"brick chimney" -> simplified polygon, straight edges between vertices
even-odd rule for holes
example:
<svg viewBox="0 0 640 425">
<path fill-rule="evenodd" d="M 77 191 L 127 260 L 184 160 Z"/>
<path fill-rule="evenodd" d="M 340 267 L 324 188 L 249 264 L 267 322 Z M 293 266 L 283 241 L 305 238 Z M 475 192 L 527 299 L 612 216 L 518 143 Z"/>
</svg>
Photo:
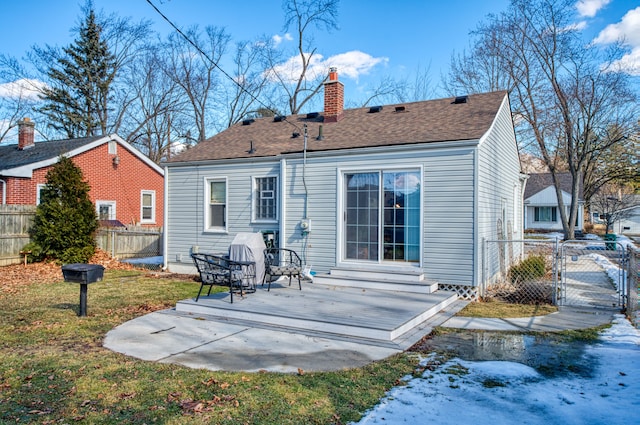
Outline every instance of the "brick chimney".
<svg viewBox="0 0 640 425">
<path fill-rule="evenodd" d="M 342 119 L 344 111 L 344 85 L 338 81 L 337 67 L 331 67 L 330 69 L 328 81 L 324 82 L 324 122 L 327 123 L 337 122 Z"/>
<path fill-rule="evenodd" d="M 27 149 L 34 146 L 34 131 L 35 123 L 31 121 L 27 116 L 24 119 L 18 122 L 18 130 L 19 134 L 18 143 L 18 149 L 21 150 Z"/>
</svg>

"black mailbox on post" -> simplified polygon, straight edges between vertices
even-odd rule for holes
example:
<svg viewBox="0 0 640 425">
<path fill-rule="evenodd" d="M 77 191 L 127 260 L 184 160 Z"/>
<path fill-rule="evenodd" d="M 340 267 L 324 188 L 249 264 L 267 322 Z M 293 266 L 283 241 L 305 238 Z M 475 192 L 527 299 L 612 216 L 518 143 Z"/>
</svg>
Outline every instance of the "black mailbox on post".
<svg viewBox="0 0 640 425">
<path fill-rule="evenodd" d="M 80 284 L 80 299 L 79 316 L 86 316 L 87 284 L 96 282 L 102 280 L 104 271 L 103 265 L 79 263 L 73 263 L 71 264 L 63 265 L 62 268 L 63 275 L 66 282 L 74 282 Z"/>
</svg>

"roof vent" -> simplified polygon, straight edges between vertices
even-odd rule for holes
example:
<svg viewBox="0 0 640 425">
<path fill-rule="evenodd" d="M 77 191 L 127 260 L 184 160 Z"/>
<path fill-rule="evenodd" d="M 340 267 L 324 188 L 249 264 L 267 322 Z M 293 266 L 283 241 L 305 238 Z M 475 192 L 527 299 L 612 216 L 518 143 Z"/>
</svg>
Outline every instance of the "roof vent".
<svg viewBox="0 0 640 425">
<path fill-rule="evenodd" d="M 256 121 L 253 119 L 247 119 L 242 121 L 242 125 L 249 125 Z"/>
<path fill-rule="evenodd" d="M 453 102 L 453 104 L 458 104 L 467 103 L 468 99 L 468 96 L 466 95 L 462 96 L 456 96 Z"/>
<path fill-rule="evenodd" d="M 369 113 L 376 113 L 380 112 L 383 108 L 383 106 L 374 106 L 369 108 Z"/>
<path fill-rule="evenodd" d="M 255 153 L 256 149 L 255 151 L 253 144 L 253 141 L 250 141 L 250 149 L 247 151 L 245 151 L 249 154 L 251 154 Z"/>
<path fill-rule="evenodd" d="M 286 120 L 286 116 L 282 115 L 279 115 L 275 116 L 273 121 L 276 122 L 281 122 Z"/>
<path fill-rule="evenodd" d="M 406 106 L 396 106 L 395 108 L 395 112 L 404 112 L 406 108 L 404 107 Z"/>
<path fill-rule="evenodd" d="M 306 116 L 307 119 L 314 119 L 318 117 L 319 115 L 319 113 L 317 112 L 311 112 L 313 113 L 308 113 Z"/>
</svg>

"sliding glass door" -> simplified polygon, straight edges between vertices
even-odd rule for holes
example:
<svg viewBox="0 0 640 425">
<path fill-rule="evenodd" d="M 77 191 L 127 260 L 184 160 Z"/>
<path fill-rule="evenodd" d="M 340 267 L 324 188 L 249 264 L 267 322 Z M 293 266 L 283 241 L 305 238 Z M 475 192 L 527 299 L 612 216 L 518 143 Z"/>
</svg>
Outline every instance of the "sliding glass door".
<svg viewBox="0 0 640 425">
<path fill-rule="evenodd" d="M 421 197 L 420 172 L 416 170 L 379 170 L 370 172 L 344 173 L 344 182 L 344 255 L 345 259 L 370 262 L 393 262 L 420 263 L 420 203 Z"/>
</svg>

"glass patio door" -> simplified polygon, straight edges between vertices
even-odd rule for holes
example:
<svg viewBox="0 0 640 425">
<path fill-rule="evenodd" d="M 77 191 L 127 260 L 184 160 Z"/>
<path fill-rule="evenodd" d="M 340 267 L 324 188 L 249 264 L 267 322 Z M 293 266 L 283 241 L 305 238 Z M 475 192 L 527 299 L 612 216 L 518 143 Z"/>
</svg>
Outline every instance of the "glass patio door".
<svg viewBox="0 0 640 425">
<path fill-rule="evenodd" d="M 345 259 L 372 262 L 392 262 L 418 263 L 420 258 L 420 171 L 385 171 L 350 173 L 344 174 L 345 220 L 344 255 Z"/>
</svg>

